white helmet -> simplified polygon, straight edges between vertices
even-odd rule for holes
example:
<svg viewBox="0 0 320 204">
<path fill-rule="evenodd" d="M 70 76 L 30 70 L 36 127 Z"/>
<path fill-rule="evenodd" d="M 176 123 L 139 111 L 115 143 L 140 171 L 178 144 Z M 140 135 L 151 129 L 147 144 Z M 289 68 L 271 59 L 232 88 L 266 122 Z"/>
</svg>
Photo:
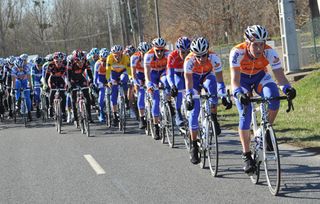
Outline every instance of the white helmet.
<svg viewBox="0 0 320 204">
<path fill-rule="evenodd" d="M 24 53 L 25 54 L 21 54 L 20 57 L 21 59 L 26 60 L 28 59 L 28 55 Z"/>
<path fill-rule="evenodd" d="M 139 51 L 143 53 L 149 52 L 147 51 L 152 48 L 151 47 L 149 44 L 150 43 L 144 42 L 140 42 L 138 48 L 137 47 L 138 51 Z"/>
<path fill-rule="evenodd" d="M 123 47 L 120 45 L 114 45 L 111 49 L 111 53 L 123 52 L 121 51 L 123 51 Z"/>
<path fill-rule="evenodd" d="M 191 51 L 197 55 L 202 55 L 207 53 L 209 48 L 209 45 L 208 40 L 202 37 L 200 37 L 192 41 L 190 48 L 191 48 Z"/>
<path fill-rule="evenodd" d="M 159 48 L 164 48 L 166 45 L 166 41 L 162 38 L 155 38 L 152 42 L 153 46 Z"/>
<path fill-rule="evenodd" d="M 267 30 L 262 26 L 258 25 L 254 25 L 252 26 L 248 26 L 245 31 L 244 36 L 245 40 L 248 42 L 265 42 L 267 40 L 268 34 Z"/>
</svg>

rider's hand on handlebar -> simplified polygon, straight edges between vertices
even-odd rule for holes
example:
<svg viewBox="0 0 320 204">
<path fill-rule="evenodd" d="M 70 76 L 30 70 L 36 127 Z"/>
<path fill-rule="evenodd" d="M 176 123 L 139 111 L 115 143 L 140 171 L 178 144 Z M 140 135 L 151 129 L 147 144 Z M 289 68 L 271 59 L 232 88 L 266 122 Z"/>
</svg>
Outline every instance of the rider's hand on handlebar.
<svg viewBox="0 0 320 204">
<path fill-rule="evenodd" d="M 178 94 L 178 90 L 176 86 L 174 84 L 171 88 L 170 92 L 172 97 L 176 97 Z"/>
<path fill-rule="evenodd" d="M 186 97 L 186 108 L 189 112 L 190 111 L 194 108 L 194 101 L 192 95 L 193 94 L 188 94 Z"/>
<path fill-rule="evenodd" d="M 222 97 L 221 101 L 222 99 L 222 104 L 226 107 L 226 111 L 227 110 L 232 108 L 232 102 L 230 98 L 231 97 L 227 97 L 226 96 Z"/>
<path fill-rule="evenodd" d="M 287 95 L 288 99 L 289 100 L 293 100 L 296 96 L 296 91 L 293 87 L 289 87 L 289 89 L 288 87 L 285 94 Z"/>
<path fill-rule="evenodd" d="M 242 104 L 246 106 L 249 105 L 250 101 L 250 100 L 249 96 L 240 92 L 237 94 L 237 98 L 240 102 Z"/>
</svg>

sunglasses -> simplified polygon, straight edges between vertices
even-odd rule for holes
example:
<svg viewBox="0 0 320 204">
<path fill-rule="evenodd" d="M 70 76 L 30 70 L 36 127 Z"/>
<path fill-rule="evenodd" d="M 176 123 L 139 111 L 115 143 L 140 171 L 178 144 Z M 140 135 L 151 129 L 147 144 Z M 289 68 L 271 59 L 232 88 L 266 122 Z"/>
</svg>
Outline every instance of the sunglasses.
<svg viewBox="0 0 320 204">
<path fill-rule="evenodd" d="M 201 58 L 205 58 L 207 55 L 207 53 L 200 55 L 196 55 L 196 58 L 200 59 Z"/>
<path fill-rule="evenodd" d="M 159 53 L 163 53 L 164 51 L 164 49 L 155 49 L 155 52 Z"/>
</svg>

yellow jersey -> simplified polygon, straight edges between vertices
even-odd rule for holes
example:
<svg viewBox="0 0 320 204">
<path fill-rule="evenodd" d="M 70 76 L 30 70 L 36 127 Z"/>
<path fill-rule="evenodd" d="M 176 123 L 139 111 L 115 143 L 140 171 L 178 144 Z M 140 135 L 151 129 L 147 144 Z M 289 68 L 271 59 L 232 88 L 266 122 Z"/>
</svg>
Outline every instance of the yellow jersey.
<svg viewBox="0 0 320 204">
<path fill-rule="evenodd" d="M 111 71 L 120 72 L 126 70 L 129 77 L 130 79 L 131 77 L 130 59 L 127 55 L 123 54 L 120 61 L 118 63 L 115 59 L 113 55 L 114 54 L 109 54 L 111 55 L 108 55 L 106 63 L 107 64 L 106 71 L 106 79 L 110 79 L 110 75 Z"/>
</svg>

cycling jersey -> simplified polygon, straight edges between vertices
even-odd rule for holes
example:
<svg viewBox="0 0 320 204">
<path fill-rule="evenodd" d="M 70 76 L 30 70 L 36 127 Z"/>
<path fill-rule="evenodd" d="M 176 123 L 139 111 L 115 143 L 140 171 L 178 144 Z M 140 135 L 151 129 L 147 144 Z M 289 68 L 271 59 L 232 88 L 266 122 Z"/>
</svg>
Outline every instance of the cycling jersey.
<svg viewBox="0 0 320 204">
<path fill-rule="evenodd" d="M 40 86 L 41 82 L 42 74 L 42 70 L 40 69 L 38 69 L 37 65 L 34 65 L 31 69 L 31 74 L 33 86 Z"/>
<path fill-rule="evenodd" d="M 141 52 L 136 52 L 131 56 L 130 61 L 130 66 L 135 68 L 137 72 L 141 72 L 144 73 L 144 68 L 142 62 L 143 64 L 143 56 Z"/>
<path fill-rule="evenodd" d="M 137 98 L 138 108 L 139 110 L 144 109 L 145 109 L 145 90 L 143 86 L 145 82 L 144 68 L 143 65 L 143 54 L 140 52 L 136 52 L 131 56 L 130 61 L 130 66 L 136 69 L 135 77 L 135 81 L 134 83 L 139 86 L 138 94 Z"/>
<path fill-rule="evenodd" d="M 92 82 L 93 81 L 93 77 L 91 69 L 88 61 L 85 61 L 82 67 L 80 67 L 74 62 L 68 66 L 68 77 L 71 82 L 75 82 L 81 80 L 86 80 L 86 76 L 87 74 L 89 78 Z"/>
<path fill-rule="evenodd" d="M 166 69 L 168 56 L 170 52 L 168 52 L 170 51 L 165 49 L 164 52 L 164 56 L 160 59 L 159 59 L 155 56 L 155 52 L 154 49 L 150 49 L 144 56 L 144 67 L 149 66 L 150 66 L 151 70 L 161 71 Z"/>
<path fill-rule="evenodd" d="M 30 76 L 31 73 L 29 67 L 30 66 L 24 65 L 23 68 L 22 72 L 21 69 L 20 71 L 18 67 L 14 66 L 12 69 L 11 75 L 15 77 L 17 78 L 15 79 L 22 80 L 27 80 L 28 76 Z"/>
<path fill-rule="evenodd" d="M 220 58 L 213 52 L 208 52 L 208 59 L 204 64 L 200 64 L 196 59 L 196 54 L 195 54 L 191 52 L 186 58 L 184 64 L 184 71 L 187 73 L 204 74 L 208 73 L 209 72 L 221 72 L 222 70 L 222 66 Z"/>
<path fill-rule="evenodd" d="M 110 54 L 107 58 L 106 64 L 107 62 L 107 67 L 106 78 L 109 79 L 111 71 L 112 71 L 116 72 L 121 73 L 125 71 L 126 71 L 129 76 L 131 76 L 130 63 L 130 58 L 126 55 L 122 54 L 121 60 L 118 62 L 116 61 L 114 56 L 112 55 L 114 54 Z"/>
<path fill-rule="evenodd" d="M 281 62 L 279 57 L 277 53 L 274 49 L 267 45 L 265 45 L 265 49 L 263 55 L 262 55 L 257 59 L 252 59 L 248 54 L 246 47 L 246 42 L 239 44 L 236 46 L 231 50 L 229 60 L 230 58 L 230 66 L 236 69 L 240 69 L 240 72 L 244 74 L 251 75 L 257 74 L 259 72 L 263 70 L 263 71 L 267 72 L 267 64 L 271 66 L 273 70 L 281 68 Z"/>
</svg>

